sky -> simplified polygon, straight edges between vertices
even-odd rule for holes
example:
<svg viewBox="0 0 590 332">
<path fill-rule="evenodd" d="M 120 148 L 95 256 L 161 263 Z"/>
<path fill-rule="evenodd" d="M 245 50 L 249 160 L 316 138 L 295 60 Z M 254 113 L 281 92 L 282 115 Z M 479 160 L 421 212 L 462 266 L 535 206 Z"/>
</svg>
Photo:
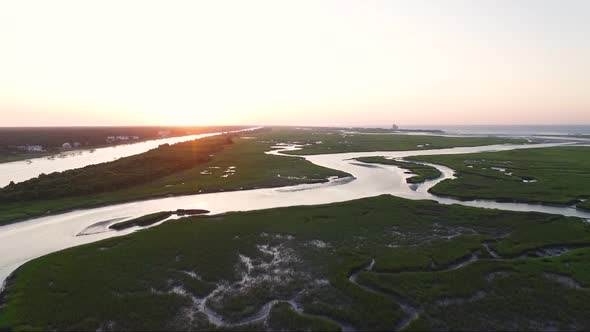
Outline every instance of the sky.
<svg viewBox="0 0 590 332">
<path fill-rule="evenodd" d="M 389 125 L 500 124 L 590 124 L 590 1 L 503 0 L 455 1 L 300 0 L 130 1 L 59 1 L 0 0 L 0 126 L 145 125 L 217 125 L 243 124 L 371 126 Z"/>
</svg>

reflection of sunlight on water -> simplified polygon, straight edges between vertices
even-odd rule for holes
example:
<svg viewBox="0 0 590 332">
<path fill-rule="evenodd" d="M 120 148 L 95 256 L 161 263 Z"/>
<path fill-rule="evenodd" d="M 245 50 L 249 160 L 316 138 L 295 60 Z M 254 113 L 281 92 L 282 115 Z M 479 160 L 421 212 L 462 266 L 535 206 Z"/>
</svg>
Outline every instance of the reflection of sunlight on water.
<svg viewBox="0 0 590 332">
<path fill-rule="evenodd" d="M 344 177 L 340 178 L 336 176 L 328 177 L 328 182 L 317 183 L 313 184 L 304 184 L 293 186 L 285 187 L 287 188 L 276 189 L 277 192 L 292 192 L 310 190 L 316 189 L 324 187 L 333 186 L 343 185 L 355 180 L 355 177 Z"/>
<path fill-rule="evenodd" d="M 8 185 L 12 180 L 16 183 L 30 179 L 38 176 L 42 173 L 48 174 L 105 162 L 109 162 L 117 159 L 142 153 L 157 147 L 162 144 L 172 144 L 207 137 L 218 135 L 224 133 L 219 132 L 168 138 L 151 140 L 131 144 L 119 145 L 89 150 L 79 150 L 64 152 L 54 156 L 36 158 L 30 159 L 30 163 L 25 161 L 19 161 L 4 163 L 0 163 L 0 187 Z M 239 132 L 259 129 L 260 127 L 235 131 Z"/>
<path fill-rule="evenodd" d="M 117 222 L 122 221 L 126 219 L 129 219 L 129 217 L 123 217 L 119 218 L 115 218 L 99 222 L 98 222 L 87 227 L 75 236 L 82 236 L 96 234 L 110 231 L 114 231 L 110 229 L 109 230 L 109 226 Z"/>
<path fill-rule="evenodd" d="M 515 211 L 533 211 L 581 217 L 590 220 L 590 212 L 583 211 L 570 207 L 562 207 L 517 203 L 499 203 L 491 201 L 479 200 L 462 202 L 455 199 L 434 196 L 427 191 L 441 181 L 454 177 L 454 171 L 447 167 L 435 165 L 443 174 L 441 178 L 427 181 L 413 190 L 405 180 L 412 175 L 395 166 L 385 165 L 375 168 L 362 167 L 359 162 L 350 162 L 352 158 L 375 156 L 382 156 L 390 158 L 402 158 L 414 155 L 425 155 L 471 153 L 493 150 L 503 150 L 555 146 L 555 144 L 505 146 L 504 145 L 433 150 L 370 152 L 304 156 L 289 156 L 295 158 L 304 158 L 317 165 L 349 173 L 353 177 L 331 178 L 328 182 L 285 187 L 234 191 L 161 198 L 76 211 L 52 216 L 47 216 L 0 227 L 0 251 L 11 255 L 0 255 L 0 280 L 4 280 L 11 272 L 26 261 L 59 250 L 116 236 L 127 234 L 142 228 L 136 227 L 117 232 L 105 232 L 80 236 L 75 236 L 90 226 L 101 222 L 124 217 L 134 218 L 156 212 L 198 208 L 208 210 L 215 214 L 231 211 L 243 211 L 300 205 L 312 205 L 339 202 L 385 194 L 389 194 L 408 199 L 425 199 L 434 200 L 444 204 L 458 204 L 475 207 L 494 208 Z M 299 149 L 298 145 L 276 145 L 281 148 L 266 153 L 281 156 L 281 152 Z"/>
</svg>

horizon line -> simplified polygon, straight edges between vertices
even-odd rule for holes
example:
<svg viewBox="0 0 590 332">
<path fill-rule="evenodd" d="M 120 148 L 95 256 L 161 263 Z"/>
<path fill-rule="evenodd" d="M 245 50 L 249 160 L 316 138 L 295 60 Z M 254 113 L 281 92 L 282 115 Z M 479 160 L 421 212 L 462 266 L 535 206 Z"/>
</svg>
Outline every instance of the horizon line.
<svg viewBox="0 0 590 332">
<path fill-rule="evenodd" d="M 389 129 L 394 123 L 387 125 L 373 124 L 343 125 L 323 125 L 319 124 L 309 125 L 302 124 L 298 125 L 272 124 L 216 124 L 202 125 L 198 124 L 190 125 L 157 124 L 141 125 L 136 124 L 122 125 L 44 125 L 20 125 L 0 126 L 0 129 L 11 128 L 95 128 L 138 127 L 175 127 L 179 128 L 200 127 L 247 127 L 251 126 L 274 127 L 298 127 L 343 128 L 380 128 Z M 451 126 L 474 127 L 494 126 L 503 127 L 512 127 L 519 126 L 523 127 L 546 126 L 590 126 L 590 123 L 576 124 L 569 123 L 551 124 L 499 124 L 491 123 L 489 124 L 406 124 L 405 126 L 417 127 L 421 126 L 428 127 L 440 127 Z M 399 129 L 404 129 L 404 125 L 398 125 Z"/>
</svg>

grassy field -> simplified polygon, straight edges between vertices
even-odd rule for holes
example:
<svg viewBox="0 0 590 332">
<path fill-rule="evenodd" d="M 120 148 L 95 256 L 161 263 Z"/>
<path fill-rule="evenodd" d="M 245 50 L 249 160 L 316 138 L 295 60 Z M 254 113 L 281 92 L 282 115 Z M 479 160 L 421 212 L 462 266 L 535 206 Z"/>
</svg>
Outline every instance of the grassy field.
<svg viewBox="0 0 590 332">
<path fill-rule="evenodd" d="M 145 178 L 152 179 L 161 178 L 193 167 L 211 160 L 213 155 L 234 143 L 231 135 L 218 135 L 188 142 L 184 142 L 171 145 L 165 144 L 146 152 L 109 162 L 47 174 L 41 174 L 37 177 L 18 183 L 12 182 L 5 187 L 0 189 L 0 203 L 23 202 L 48 197 L 56 198 L 71 197 L 115 191 L 128 188 L 145 182 Z"/>
<path fill-rule="evenodd" d="M 56 155 L 62 152 L 61 145 L 67 142 L 73 145 L 76 142 L 80 144 L 80 148 L 90 149 L 155 139 L 161 138 L 159 132 L 168 131 L 167 137 L 174 137 L 215 132 L 220 132 L 244 129 L 244 126 L 170 127 L 158 127 L 152 126 L 148 127 L 134 126 L 130 127 L 116 126 L 114 127 L 0 127 L 0 163 L 41 157 L 51 155 Z M 18 149 L 17 146 L 40 145 L 46 151 L 32 153 Z M 107 141 L 108 136 L 137 136 L 137 139 Z"/>
<path fill-rule="evenodd" d="M 433 149 L 456 147 L 476 146 L 498 144 L 513 143 L 518 144 L 527 142 L 523 139 L 512 139 L 485 137 L 471 137 L 470 138 L 423 135 L 384 134 L 362 133 L 344 133 L 341 131 L 333 129 L 319 129 L 315 128 L 306 130 L 283 130 L 276 133 L 275 137 L 278 141 L 304 144 L 308 144 L 300 150 L 289 152 L 289 154 L 300 155 L 309 155 L 333 153 L 358 152 L 367 151 L 391 151 Z"/>
<path fill-rule="evenodd" d="M 173 213 L 169 211 L 163 211 L 147 215 L 129 220 L 122 222 L 117 223 L 108 227 L 112 229 L 120 230 L 136 226 L 141 226 L 143 227 L 154 224 L 165 219 L 170 217 Z"/>
<path fill-rule="evenodd" d="M 346 173 L 317 166 L 301 158 L 277 156 L 265 154 L 274 143 L 275 131 L 266 130 L 255 133 L 246 133 L 233 139 L 233 144 L 227 145 L 220 151 L 213 154 L 209 161 L 198 161 L 192 166 L 158 178 L 153 176 L 141 176 L 141 183 L 124 189 L 94 194 L 78 195 L 71 197 L 44 199 L 32 199 L 0 204 L 0 224 L 41 215 L 50 212 L 57 212 L 148 198 L 222 191 L 270 187 L 276 187 L 306 183 L 324 182 L 329 176 L 348 176 Z M 90 176 L 90 180 L 99 183 L 104 177 Z M 141 159 L 142 155 L 119 159 L 123 162 L 129 158 Z M 102 163 L 97 168 L 112 167 Z M 77 183 L 76 186 L 83 187 L 86 183 Z"/>
<path fill-rule="evenodd" d="M 221 329 L 336 330 L 342 326 L 373 330 L 391 329 L 406 317 L 396 297 L 417 307 L 421 317 L 409 325 L 408 329 L 537 329 L 551 327 L 557 329 L 590 329 L 590 248 L 590 225 L 578 219 L 534 213 L 520 213 L 442 205 L 428 201 L 413 201 L 387 196 L 319 206 L 296 207 L 185 218 L 132 234 L 70 249 L 45 256 L 23 265 L 10 281 L 0 303 L 0 327 L 18 330 L 42 329 L 91 330 L 102 329 L 129 330 L 214 329 L 199 305 L 204 298 L 207 307 L 223 317 L 225 323 L 246 323 L 241 326 L 226 326 Z M 263 319 L 248 321 L 272 301 L 278 301 Z M 359 273 L 358 284 L 348 279 L 352 274 L 365 268 L 373 259 L 375 263 L 370 271 Z M 479 259 L 465 266 L 456 265 L 475 254 Z M 304 314 L 295 311 L 286 301 L 298 304 Z M 538 257 L 550 252 L 562 254 L 554 257 Z"/>
<path fill-rule="evenodd" d="M 566 205 L 577 204 L 578 207 L 590 209 L 590 201 L 585 200 L 590 198 L 590 147 L 555 147 L 549 148 L 520 150 L 471 154 L 412 157 L 408 159 L 445 165 L 458 171 L 458 178 L 454 180 L 445 180 L 430 190 L 433 194 L 456 197 L 462 199 L 472 199 L 479 198 L 501 200 Z"/>
<path fill-rule="evenodd" d="M 1 154 L 0 155 L 0 163 L 4 163 L 9 162 L 25 160 L 31 159 L 38 158 L 54 154 L 55 153 L 45 153 L 41 152 L 37 153 L 15 152 L 5 152 Z"/>
<path fill-rule="evenodd" d="M 20 199 L 15 202 L 3 202 L 0 206 L 0 224 L 12 222 L 51 213 L 57 213 L 77 209 L 150 198 L 222 191 L 284 186 L 305 183 L 323 182 L 330 176 L 348 176 L 345 173 L 316 166 L 302 159 L 263 154 L 277 143 L 298 142 L 302 143 L 313 142 L 314 146 L 308 146 L 303 150 L 295 153 L 311 153 L 383 150 L 401 150 L 416 149 L 416 145 L 424 144 L 424 149 L 457 146 L 470 146 L 511 142 L 516 141 L 491 138 L 450 138 L 430 136 L 360 134 L 351 137 L 355 146 L 348 146 L 348 136 L 342 137 L 341 132 L 333 129 L 318 129 L 268 128 L 251 133 L 244 133 L 233 139 L 233 144 L 226 145 L 221 152 L 213 152 L 209 161 L 199 160 L 192 166 L 183 167 L 168 175 L 156 176 L 142 173 L 139 183 L 104 192 L 83 194 L 60 198 L 53 195 L 36 194 L 39 198 Z M 77 188 L 81 190 L 101 183 L 102 176 L 92 176 L 129 161 L 146 159 L 146 153 L 99 165 L 86 176 L 87 180 L 77 175 L 61 182 L 59 174 L 50 179 L 48 190 L 54 188 L 50 183 L 68 183 L 67 188 Z M 158 151 L 154 157 L 160 157 Z"/>
<path fill-rule="evenodd" d="M 390 159 L 387 159 L 383 157 L 362 157 L 356 159 L 361 162 L 370 163 L 381 164 L 398 166 L 399 167 L 407 170 L 416 175 L 414 175 L 406 179 L 406 182 L 411 183 L 421 183 L 427 180 L 435 179 L 441 176 L 442 174 L 439 170 L 431 166 L 408 162 L 399 161 Z"/>
<path fill-rule="evenodd" d="M 361 282 L 384 291 L 393 293 L 415 302 L 422 312 L 420 321 L 416 322 L 416 329 L 456 330 L 586 330 L 590 325 L 587 302 L 590 297 L 590 271 L 587 266 L 590 259 L 590 250 L 586 248 L 572 251 L 556 257 L 498 260 L 481 260 L 457 270 L 424 272 L 406 272 L 394 274 L 378 273 L 364 273 L 359 278 Z"/>
<path fill-rule="evenodd" d="M 201 209 L 197 209 L 187 210 L 180 209 L 175 211 L 163 211 L 150 214 L 146 215 L 136 218 L 113 224 L 109 226 L 110 229 L 119 230 L 130 228 L 136 226 L 144 227 L 155 224 L 168 218 L 174 215 L 183 216 L 203 214 L 209 213 L 210 211 Z"/>
</svg>

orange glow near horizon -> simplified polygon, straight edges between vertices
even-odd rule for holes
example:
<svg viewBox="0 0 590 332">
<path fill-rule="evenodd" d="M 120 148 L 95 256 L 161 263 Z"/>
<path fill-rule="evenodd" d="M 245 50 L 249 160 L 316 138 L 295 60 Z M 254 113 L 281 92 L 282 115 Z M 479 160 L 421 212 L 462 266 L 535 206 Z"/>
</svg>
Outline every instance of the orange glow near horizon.
<svg viewBox="0 0 590 332">
<path fill-rule="evenodd" d="M 317 1 L 114 1 L 84 2 L 67 0 L 47 1 L 0 1 L 0 126 L 87 125 L 210 125 L 225 124 L 346 125 L 529 124 L 590 124 L 590 29 L 587 18 L 590 2 L 570 1 L 566 7 L 556 1 L 440 1 L 321 0 Z"/>
</svg>

